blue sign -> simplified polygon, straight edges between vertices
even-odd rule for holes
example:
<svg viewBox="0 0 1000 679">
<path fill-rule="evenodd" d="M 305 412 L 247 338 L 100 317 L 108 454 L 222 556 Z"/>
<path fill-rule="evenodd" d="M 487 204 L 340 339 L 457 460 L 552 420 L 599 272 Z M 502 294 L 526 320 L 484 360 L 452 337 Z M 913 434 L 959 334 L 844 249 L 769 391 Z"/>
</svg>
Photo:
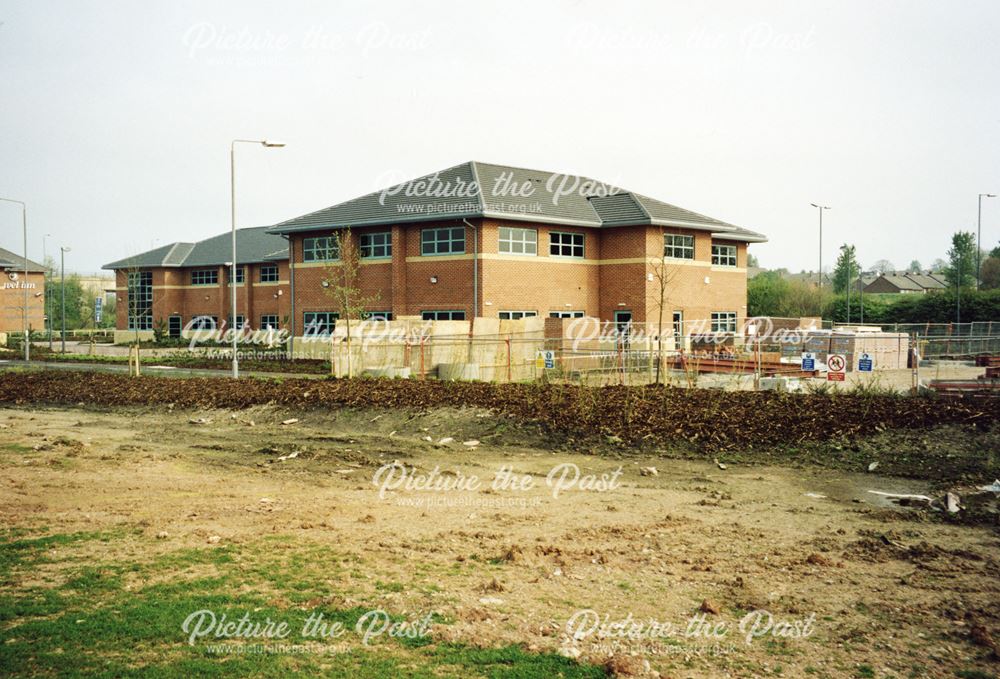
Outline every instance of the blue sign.
<svg viewBox="0 0 1000 679">
<path fill-rule="evenodd" d="M 815 354 L 810 352 L 802 352 L 802 362 L 801 367 L 802 371 L 815 371 Z"/>
<path fill-rule="evenodd" d="M 102 296 L 96 296 L 94 303 L 94 318 L 95 324 L 100 323 L 102 318 L 103 300 Z"/>
<path fill-rule="evenodd" d="M 862 353 L 859 358 L 858 365 L 858 372 L 872 372 L 873 368 L 873 359 L 870 354 L 866 353 Z"/>
</svg>

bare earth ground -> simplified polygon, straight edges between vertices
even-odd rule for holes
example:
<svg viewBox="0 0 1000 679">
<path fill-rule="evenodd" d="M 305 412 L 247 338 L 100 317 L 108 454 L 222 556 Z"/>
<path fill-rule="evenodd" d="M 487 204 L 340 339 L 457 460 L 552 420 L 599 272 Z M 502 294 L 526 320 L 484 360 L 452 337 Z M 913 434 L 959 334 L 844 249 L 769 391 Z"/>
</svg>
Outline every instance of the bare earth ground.
<svg viewBox="0 0 1000 679">
<path fill-rule="evenodd" d="M 1000 536 L 995 528 L 950 525 L 921 512 L 882 504 L 869 490 L 926 493 L 925 483 L 835 470 L 733 465 L 623 454 L 602 456 L 548 449 L 535 431 L 474 410 L 437 410 L 419 414 L 349 411 L 296 413 L 264 407 L 241 411 L 174 412 L 162 409 L 0 408 L 0 513 L 5 531 L 0 559 L 0 663 L 12 674 L 194 675 L 213 671 L 276 676 L 323 673 L 339 676 L 649 676 L 994 677 L 1000 626 Z M 352 624 L 361 612 L 379 608 L 410 622 L 435 613 L 426 644 L 381 639 L 366 647 L 355 633 L 320 643 L 322 650 L 261 656 L 212 655 L 209 637 L 189 646 L 181 623 L 201 608 L 300 621 L 312 611 L 323 610 Z M 425 476 L 437 465 L 449 480 L 477 475 L 481 489 L 440 492 L 389 490 L 383 500 L 372 480 L 377 468 L 396 460 Z M 677 632 L 653 638 L 570 638 L 566 622 L 581 609 L 617 620 L 672 622 Z M 555 498 L 544 481 L 551 468 L 573 462 L 584 475 L 622 472 L 617 489 L 568 489 Z M 506 466 L 535 480 L 531 490 L 490 489 L 495 473 Z M 754 610 L 767 610 L 776 626 L 748 641 L 739 621 Z M 705 626 L 721 624 L 719 636 L 705 636 Z"/>
</svg>

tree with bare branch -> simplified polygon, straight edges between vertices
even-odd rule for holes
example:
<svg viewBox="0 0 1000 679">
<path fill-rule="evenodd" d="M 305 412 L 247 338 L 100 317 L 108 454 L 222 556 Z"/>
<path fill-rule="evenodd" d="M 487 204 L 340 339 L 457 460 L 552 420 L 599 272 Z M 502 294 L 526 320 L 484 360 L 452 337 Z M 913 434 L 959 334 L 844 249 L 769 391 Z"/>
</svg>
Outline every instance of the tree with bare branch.
<svg viewBox="0 0 1000 679">
<path fill-rule="evenodd" d="M 654 287 L 654 302 L 657 308 L 657 358 L 655 372 L 655 384 L 660 384 L 663 364 L 663 335 L 664 317 L 670 298 L 671 284 L 677 274 L 677 267 L 668 265 L 664 250 L 652 265 L 652 272 Z M 665 238 L 665 228 L 662 232 Z M 665 244 L 660 246 L 665 248 Z"/>
<path fill-rule="evenodd" d="M 343 320 L 345 327 L 345 340 L 347 352 L 347 368 L 348 378 L 353 376 L 351 326 L 352 320 L 361 320 L 368 311 L 379 302 L 379 294 L 365 295 L 359 281 L 361 253 L 349 227 L 342 231 L 333 233 L 330 240 L 331 259 L 336 260 L 326 268 L 326 276 L 322 284 L 324 292 L 332 301 L 339 320 Z M 335 373 L 334 362 L 334 346 L 331 335 L 330 357 L 331 374 Z"/>
</svg>

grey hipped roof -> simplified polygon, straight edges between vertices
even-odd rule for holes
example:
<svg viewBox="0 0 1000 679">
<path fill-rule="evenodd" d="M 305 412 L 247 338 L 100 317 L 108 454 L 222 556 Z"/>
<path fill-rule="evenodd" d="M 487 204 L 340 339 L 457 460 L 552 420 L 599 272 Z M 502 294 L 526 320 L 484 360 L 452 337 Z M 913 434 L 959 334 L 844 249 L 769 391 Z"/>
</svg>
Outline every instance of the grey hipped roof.
<svg viewBox="0 0 1000 679">
<path fill-rule="evenodd" d="M 0 249 L 0 268 L 11 270 L 15 270 L 24 271 L 25 259 L 23 255 L 1 248 Z M 38 263 L 28 258 L 27 263 L 27 269 L 29 273 L 32 272 L 36 273 L 45 271 L 44 265 Z"/>
<path fill-rule="evenodd" d="M 919 291 L 923 290 L 923 287 L 916 282 L 905 275 L 887 274 L 883 274 L 881 278 L 893 286 L 900 290 Z"/>
<path fill-rule="evenodd" d="M 767 241 L 763 235 L 707 216 L 601 182 L 583 177 L 471 161 L 279 223 L 271 228 L 271 233 L 279 233 L 486 217 L 588 227 L 608 227 L 646 224 L 708 230 L 719 238 L 751 242 Z"/>
<path fill-rule="evenodd" d="M 221 265 L 232 260 L 231 233 L 226 232 L 195 243 L 176 242 L 104 265 L 104 269 L 212 266 Z M 269 233 L 268 227 L 251 227 L 237 230 L 237 264 L 264 262 L 285 259 L 288 255 L 287 242 L 283 237 Z"/>
<path fill-rule="evenodd" d="M 913 281 L 923 288 L 926 289 L 945 289 L 947 286 L 945 282 L 939 279 L 932 274 L 916 273 L 906 273 L 906 277 Z"/>
</svg>

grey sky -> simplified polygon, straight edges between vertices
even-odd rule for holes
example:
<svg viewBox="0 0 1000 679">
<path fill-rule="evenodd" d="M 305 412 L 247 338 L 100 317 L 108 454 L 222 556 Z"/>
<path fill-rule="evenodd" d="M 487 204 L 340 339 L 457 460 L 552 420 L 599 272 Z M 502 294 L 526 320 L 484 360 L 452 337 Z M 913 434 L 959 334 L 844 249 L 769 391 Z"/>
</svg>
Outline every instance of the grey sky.
<svg viewBox="0 0 1000 679">
<path fill-rule="evenodd" d="M 771 242 L 751 248 L 765 266 L 816 267 L 816 201 L 834 206 L 825 216 L 824 264 L 831 266 L 840 242 L 856 242 L 863 265 L 885 257 L 899 267 L 943 256 L 953 230 L 975 228 L 977 193 L 1000 192 L 1000 39 L 1000 3 L 992 2 L 442 2 L 58 2 L 1 0 L 0 5 L 0 194 L 29 202 L 29 256 L 42 258 L 42 234 L 50 232 L 49 253 L 70 245 L 67 268 L 83 271 L 168 241 L 201 239 L 229 228 L 228 142 L 235 136 L 286 140 L 285 149 L 238 148 L 239 226 L 270 224 L 469 159 L 591 176 L 767 234 Z M 15 205 L 0 205 L 0 245 L 21 252 L 20 216 Z M 992 247 L 1000 238 L 1000 198 L 983 202 L 983 243 Z"/>
</svg>

